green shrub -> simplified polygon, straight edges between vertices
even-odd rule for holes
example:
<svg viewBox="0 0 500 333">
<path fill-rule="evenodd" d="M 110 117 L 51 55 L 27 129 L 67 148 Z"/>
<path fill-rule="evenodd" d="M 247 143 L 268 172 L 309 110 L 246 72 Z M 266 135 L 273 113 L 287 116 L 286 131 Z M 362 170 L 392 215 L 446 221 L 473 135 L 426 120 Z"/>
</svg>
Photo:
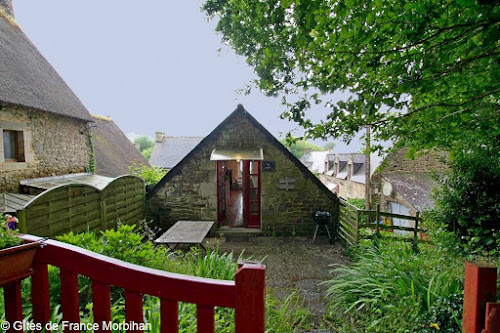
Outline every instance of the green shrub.
<svg viewBox="0 0 500 333">
<path fill-rule="evenodd" d="M 354 263 L 350 266 L 340 266 L 332 272 L 336 275 L 329 282 L 328 293 L 331 297 L 331 315 L 333 320 L 353 330 L 364 328 L 371 332 L 404 332 L 419 327 L 429 327 L 433 323 L 443 327 L 453 326 L 454 320 L 451 315 L 446 317 L 434 313 L 443 300 L 460 302 L 461 298 L 457 296 L 463 292 L 463 261 L 441 252 L 435 247 L 422 246 L 420 254 L 414 254 L 410 245 L 393 243 L 379 239 L 379 246 L 366 245 L 359 247 L 355 253 Z M 456 313 L 459 319 L 462 313 Z M 444 321 L 436 323 L 438 319 Z"/>
<path fill-rule="evenodd" d="M 461 151 L 451 156 L 450 172 L 439 180 L 442 186 L 436 192 L 434 209 L 429 213 L 429 217 L 437 225 L 454 232 L 462 247 L 468 253 L 476 253 L 480 254 L 489 253 L 497 254 L 500 249 L 500 190 L 500 149 L 496 147 L 489 147 L 479 146 L 467 151 Z"/>
<path fill-rule="evenodd" d="M 349 203 L 353 205 L 359 209 L 365 209 L 365 200 L 360 198 L 352 198 L 347 200 L 348 202 Z"/>
<path fill-rule="evenodd" d="M 145 180 L 146 186 L 154 186 L 166 175 L 167 171 L 159 167 L 155 167 L 153 166 L 149 167 L 142 164 L 138 164 L 134 162 L 129 168 L 129 174 L 137 176 Z"/>
</svg>

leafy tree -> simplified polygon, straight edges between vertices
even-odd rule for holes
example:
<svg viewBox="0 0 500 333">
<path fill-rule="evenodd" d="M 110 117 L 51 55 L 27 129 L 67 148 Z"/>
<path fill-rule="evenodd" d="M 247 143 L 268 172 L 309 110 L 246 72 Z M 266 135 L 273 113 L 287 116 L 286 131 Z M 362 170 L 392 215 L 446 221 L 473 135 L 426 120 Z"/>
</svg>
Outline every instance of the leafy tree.
<svg viewBox="0 0 500 333">
<path fill-rule="evenodd" d="M 146 160 L 149 160 L 150 157 L 153 149 L 153 147 L 150 147 L 142 151 L 141 152 L 141 153 Z"/>
<path fill-rule="evenodd" d="M 155 167 L 153 166 L 149 167 L 142 164 L 138 164 L 134 162 L 129 168 L 129 174 L 137 176 L 142 178 L 145 182 L 148 187 L 151 187 L 155 185 L 166 175 L 167 171 L 159 167 Z"/>
<path fill-rule="evenodd" d="M 323 148 L 326 150 L 332 149 L 336 148 L 334 147 L 336 146 L 334 142 L 327 142 L 329 143 L 325 144 Z"/>
<path fill-rule="evenodd" d="M 496 0 L 334 0 L 330 1 L 318 0 L 206 0 L 202 7 L 210 18 L 219 18 L 216 30 L 222 34 L 223 42 L 231 46 L 237 54 L 244 56 L 257 75 L 256 86 L 270 96 L 282 96 L 286 107 L 281 117 L 291 119 L 306 129 L 306 135 L 313 137 L 341 137 L 348 141 L 361 129 L 370 124 L 374 139 L 401 141 L 417 150 L 437 146 L 449 148 L 466 144 L 471 141 L 486 142 L 492 138 L 500 138 L 500 9 Z M 315 123 L 307 117 L 306 111 L 317 104 L 323 104 L 326 110 L 324 119 Z"/>
<path fill-rule="evenodd" d="M 154 142 L 153 141 L 149 136 L 145 135 L 144 136 L 140 136 L 134 139 L 134 144 L 139 144 L 139 149 L 142 154 L 145 150 L 146 150 L 153 147 L 154 146 Z M 148 158 L 144 157 L 147 159 L 150 159 Z"/>
<path fill-rule="evenodd" d="M 302 157 L 303 156 L 306 149 L 310 149 L 313 151 L 321 151 L 325 150 L 323 148 L 305 140 L 290 140 L 285 138 L 279 141 L 292 153 L 292 154 L 298 158 Z"/>
</svg>

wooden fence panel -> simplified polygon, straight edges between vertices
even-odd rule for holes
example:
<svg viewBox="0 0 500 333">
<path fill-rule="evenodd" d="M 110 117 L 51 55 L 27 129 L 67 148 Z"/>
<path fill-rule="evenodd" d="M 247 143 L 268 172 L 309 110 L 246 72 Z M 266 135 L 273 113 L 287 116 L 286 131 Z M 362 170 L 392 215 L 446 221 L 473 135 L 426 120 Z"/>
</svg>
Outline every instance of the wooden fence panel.
<svg viewBox="0 0 500 333">
<path fill-rule="evenodd" d="M 115 179 L 101 191 L 89 185 L 77 184 L 62 185 L 45 191 L 26 204 L 24 208 L 17 212 L 20 223 L 20 232 L 50 237 L 66 233 L 71 231 L 75 233 L 97 230 L 102 230 L 114 227 L 118 221 L 129 224 L 135 224 L 144 217 L 145 205 L 145 187 L 143 179 L 133 176 L 123 176 Z"/>
<path fill-rule="evenodd" d="M 350 204 L 342 198 L 339 198 L 339 226 L 338 233 L 341 238 L 347 243 L 352 246 L 358 245 L 357 244 L 359 236 L 359 216 L 360 218 L 359 210 L 354 206 Z"/>
<path fill-rule="evenodd" d="M 134 176 L 123 176 L 116 179 L 105 188 L 102 193 L 106 205 L 105 208 L 104 217 L 108 224 L 108 228 L 116 224 L 118 220 L 126 224 L 134 224 L 144 216 L 145 204 L 145 188 L 143 180 Z"/>
</svg>

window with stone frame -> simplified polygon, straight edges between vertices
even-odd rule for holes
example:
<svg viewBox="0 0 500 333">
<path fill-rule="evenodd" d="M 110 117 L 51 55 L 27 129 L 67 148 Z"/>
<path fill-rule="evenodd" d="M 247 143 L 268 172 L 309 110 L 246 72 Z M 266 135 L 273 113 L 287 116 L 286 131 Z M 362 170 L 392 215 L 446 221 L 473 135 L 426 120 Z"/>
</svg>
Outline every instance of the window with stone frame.
<svg viewBox="0 0 500 333">
<path fill-rule="evenodd" d="M 4 162 L 25 162 L 24 151 L 24 140 L 22 131 L 8 130 L 3 129 L 3 140 Z"/>
</svg>

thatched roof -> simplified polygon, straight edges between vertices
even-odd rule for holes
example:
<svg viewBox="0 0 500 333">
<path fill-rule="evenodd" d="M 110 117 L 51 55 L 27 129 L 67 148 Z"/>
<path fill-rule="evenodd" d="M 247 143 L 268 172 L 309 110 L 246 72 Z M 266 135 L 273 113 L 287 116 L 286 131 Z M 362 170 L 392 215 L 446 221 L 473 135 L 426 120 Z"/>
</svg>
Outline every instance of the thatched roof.
<svg viewBox="0 0 500 333">
<path fill-rule="evenodd" d="M 16 24 L 3 13 L 0 16 L 0 102 L 24 106 L 86 121 L 91 121 L 92 119 L 88 111 L 78 98 L 50 64 L 41 54 Z"/>
<path fill-rule="evenodd" d="M 128 167 L 135 162 L 149 166 L 149 163 L 144 158 L 139 151 L 114 122 L 111 118 L 97 115 L 93 115 L 94 123 L 92 126 L 95 156 L 97 164 L 97 174 L 110 177 L 116 177 L 129 173 Z"/>
</svg>

